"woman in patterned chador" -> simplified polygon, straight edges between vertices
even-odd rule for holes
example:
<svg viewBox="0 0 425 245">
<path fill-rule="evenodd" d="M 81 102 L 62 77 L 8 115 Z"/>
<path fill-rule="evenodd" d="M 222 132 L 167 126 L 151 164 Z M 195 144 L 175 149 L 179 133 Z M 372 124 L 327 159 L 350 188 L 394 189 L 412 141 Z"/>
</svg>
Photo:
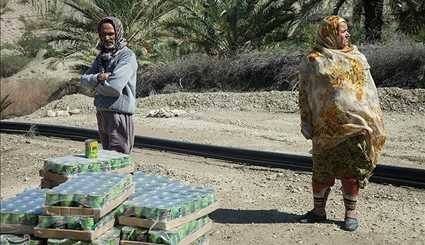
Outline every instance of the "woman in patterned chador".
<svg viewBox="0 0 425 245">
<path fill-rule="evenodd" d="M 299 102 L 301 118 L 301 131 L 305 138 L 312 140 L 313 150 L 313 168 L 312 183 L 314 208 L 303 216 L 300 221 L 304 223 L 311 223 L 325 221 L 326 217 L 325 207 L 328 196 L 336 178 L 341 180 L 345 210 L 345 220 L 342 228 L 351 231 L 356 230 L 359 224 L 356 203 L 360 188 L 364 188 L 377 163 L 385 141 L 384 123 L 377 92 L 374 82 L 369 70 L 369 65 L 364 55 L 354 46 L 350 44 L 347 22 L 339 16 L 329 16 L 322 21 L 317 36 L 316 45 L 300 66 Z"/>
</svg>

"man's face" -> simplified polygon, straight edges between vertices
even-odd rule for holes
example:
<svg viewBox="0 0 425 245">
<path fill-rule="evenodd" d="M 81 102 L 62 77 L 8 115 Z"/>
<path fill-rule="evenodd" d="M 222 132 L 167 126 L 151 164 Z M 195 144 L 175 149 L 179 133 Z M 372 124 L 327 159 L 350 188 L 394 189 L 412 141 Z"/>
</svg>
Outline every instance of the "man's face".
<svg viewBox="0 0 425 245">
<path fill-rule="evenodd" d="M 114 48 L 115 44 L 115 41 L 116 37 L 114 28 L 112 24 L 110 23 L 104 23 L 101 25 L 100 36 L 101 40 L 105 47 L 108 48 Z"/>
<path fill-rule="evenodd" d="M 342 49 L 348 46 L 349 45 L 349 41 L 350 35 L 348 31 L 348 27 L 346 23 L 345 22 L 341 22 L 338 26 L 338 35 L 337 39 L 338 43 L 338 48 Z"/>
</svg>

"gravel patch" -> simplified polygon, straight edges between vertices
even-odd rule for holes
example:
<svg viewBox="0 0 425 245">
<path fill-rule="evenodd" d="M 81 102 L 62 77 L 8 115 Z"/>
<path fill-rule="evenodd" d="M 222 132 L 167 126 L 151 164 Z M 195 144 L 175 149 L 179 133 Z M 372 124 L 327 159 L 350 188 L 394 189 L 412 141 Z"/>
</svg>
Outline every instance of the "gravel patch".
<svg viewBox="0 0 425 245">
<path fill-rule="evenodd" d="M 298 92 L 294 91 L 273 91 L 269 92 L 233 93 L 227 92 L 205 93 L 180 93 L 156 95 L 137 99 L 139 113 L 143 109 L 157 109 L 164 108 L 201 111 L 222 109 L 234 111 L 273 112 L 278 112 L 291 113 L 298 112 Z M 397 88 L 378 88 L 382 109 L 387 112 L 402 112 L 425 113 L 425 89 L 413 89 L 409 90 Z M 47 115 L 47 111 L 51 110 L 55 111 L 64 110 L 72 111 L 77 109 L 84 113 L 92 112 L 96 110 L 93 104 L 93 98 L 79 94 L 64 96 L 61 100 L 54 101 L 34 112 L 31 116 L 42 117 Z"/>
</svg>

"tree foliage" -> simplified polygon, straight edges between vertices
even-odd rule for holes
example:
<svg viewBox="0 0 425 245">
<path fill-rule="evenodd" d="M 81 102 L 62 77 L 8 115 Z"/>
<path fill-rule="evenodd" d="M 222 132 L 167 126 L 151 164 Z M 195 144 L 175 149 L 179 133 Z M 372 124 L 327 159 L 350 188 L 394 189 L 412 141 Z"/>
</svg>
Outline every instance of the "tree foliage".
<svg viewBox="0 0 425 245">
<path fill-rule="evenodd" d="M 150 0 L 32 0 L 33 5 L 45 16 L 48 41 L 56 43 L 58 48 L 63 48 L 62 54 L 66 56 L 78 53 L 83 53 L 82 60 L 89 62 L 96 53 L 93 49 L 98 41 L 98 36 L 96 32 L 96 25 L 102 17 L 112 15 L 120 18 L 123 23 L 125 34 L 130 46 L 141 60 L 162 61 L 175 59 L 184 54 L 198 52 L 205 53 L 211 56 L 233 56 L 241 52 L 256 49 L 263 49 L 304 35 L 300 32 L 313 30 L 306 28 L 306 23 L 312 24 L 333 11 L 326 13 L 318 7 L 324 1 L 316 0 Z M 393 11 L 400 24 L 400 29 L 405 32 L 421 33 L 425 22 L 424 17 L 425 2 L 416 0 L 390 0 Z M 379 39 L 382 27 L 382 15 L 378 14 L 375 18 L 369 19 L 361 29 L 365 30 L 366 36 Z M 382 0 L 371 1 L 357 0 L 358 5 L 364 8 L 366 3 L 376 3 L 370 13 L 382 13 Z M 326 3 L 333 6 L 334 13 L 338 13 L 339 9 L 349 1 L 341 0 L 331 0 Z"/>
<path fill-rule="evenodd" d="M 373 43 L 377 41 L 381 41 L 382 36 L 383 16 L 383 12 L 384 0 L 362 0 L 365 17 L 365 21 L 364 24 L 366 36 L 366 41 Z"/>
<path fill-rule="evenodd" d="M 99 21 L 106 16 L 114 16 L 119 18 L 123 24 L 125 35 L 132 48 L 139 52 L 139 55 L 149 55 L 153 45 L 158 38 L 160 30 L 159 28 L 160 20 L 172 11 L 175 7 L 173 2 L 164 0 L 122 0 L 118 1 L 114 0 L 52 0 L 47 2 L 42 0 L 32 0 L 33 3 L 51 24 L 47 29 L 49 32 L 48 39 L 58 43 L 62 46 L 66 47 L 66 54 L 70 55 L 80 51 L 93 49 L 98 41 L 98 37 L 96 28 Z"/>
<path fill-rule="evenodd" d="M 396 20 L 396 22 L 400 31 L 406 34 L 412 34 L 417 36 L 421 41 L 425 41 L 423 37 L 425 34 L 425 1 L 421 0 L 391 0 L 387 1 L 379 0 L 356 0 L 351 3 L 353 8 L 352 19 L 354 24 L 358 24 L 360 21 L 362 13 L 365 16 L 364 29 L 366 36 L 366 41 L 380 41 L 384 24 L 384 8 L 389 7 L 391 10 L 390 15 L 392 20 Z M 339 11 L 343 4 L 350 2 L 346 0 L 333 0 L 335 6 L 333 14 L 338 14 Z"/>
<path fill-rule="evenodd" d="M 399 29 L 405 33 L 412 34 L 418 34 L 421 32 L 425 32 L 425 1 L 415 0 L 392 0 L 390 5 L 394 15 L 397 19 L 399 23 Z"/>
<path fill-rule="evenodd" d="M 209 55 L 233 55 L 246 48 L 257 48 L 263 45 L 287 39 L 290 34 L 291 30 L 308 12 L 313 6 L 321 1 L 308 1 L 308 4 L 304 4 L 300 6 L 300 1 L 292 0 L 187 0 L 182 2 L 177 9 L 177 13 L 170 18 L 164 21 L 165 28 L 177 39 L 183 44 L 191 45 L 198 50 L 206 53 Z"/>
</svg>

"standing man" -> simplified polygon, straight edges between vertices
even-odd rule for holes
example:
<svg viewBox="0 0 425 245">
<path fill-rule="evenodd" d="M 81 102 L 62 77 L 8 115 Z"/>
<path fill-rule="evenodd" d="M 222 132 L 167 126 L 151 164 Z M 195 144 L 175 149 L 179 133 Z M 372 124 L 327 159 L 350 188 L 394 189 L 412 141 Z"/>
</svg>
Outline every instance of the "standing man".
<svg viewBox="0 0 425 245">
<path fill-rule="evenodd" d="M 317 37 L 316 46 L 310 53 L 300 66 L 299 102 L 301 118 L 301 131 L 305 138 L 312 140 L 313 148 L 313 170 L 312 183 L 314 208 L 305 214 L 300 221 L 304 223 L 322 222 L 326 220 L 325 206 L 328 196 L 336 178 L 341 180 L 345 211 L 345 220 L 342 228 L 349 231 L 355 231 L 359 225 L 356 206 L 359 189 L 364 188 L 376 165 L 386 139 L 384 130 L 383 115 L 380 106 L 376 87 L 369 70 L 369 65 L 365 57 L 356 47 L 351 45 L 349 41 L 350 36 L 346 21 L 338 16 L 328 16 L 322 22 Z"/>
<path fill-rule="evenodd" d="M 134 146 L 134 130 L 133 117 L 136 107 L 136 75 L 138 66 L 135 54 L 128 47 L 124 37 L 123 28 L 121 21 L 114 17 L 105 17 L 98 24 L 97 29 L 100 39 L 100 41 L 97 47 L 100 51 L 90 68 L 85 74 L 81 76 L 81 84 L 88 87 L 95 88 L 95 97 L 94 102 L 97 112 L 96 114 L 100 138 L 103 149 L 116 151 L 129 154 Z"/>
</svg>

